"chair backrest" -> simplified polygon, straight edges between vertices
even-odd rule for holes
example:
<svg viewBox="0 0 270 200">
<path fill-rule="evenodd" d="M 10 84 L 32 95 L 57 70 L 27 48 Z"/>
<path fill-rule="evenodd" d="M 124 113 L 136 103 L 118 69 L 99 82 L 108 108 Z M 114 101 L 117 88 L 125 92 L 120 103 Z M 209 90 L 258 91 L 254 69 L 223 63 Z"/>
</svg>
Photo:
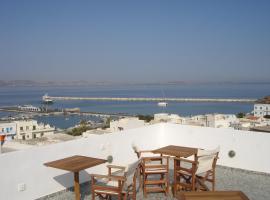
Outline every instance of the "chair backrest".
<svg viewBox="0 0 270 200">
<path fill-rule="evenodd" d="M 145 157 L 151 157 L 155 155 L 156 154 L 154 154 L 150 152 L 140 152 L 144 150 L 137 144 L 134 144 L 133 142 L 132 147 L 132 148 L 137 155 L 138 158 Z"/>
<path fill-rule="evenodd" d="M 218 146 L 218 147 L 212 150 L 210 150 L 198 149 L 197 155 L 198 157 L 202 156 L 213 155 L 219 152 L 220 150 L 220 146 Z"/>
<path fill-rule="evenodd" d="M 198 149 L 197 157 L 198 165 L 197 167 L 196 174 L 200 174 L 208 171 L 213 169 L 215 166 L 216 159 L 217 159 L 220 148 L 220 147 L 215 148 L 217 149 L 211 150 L 204 150 Z"/>
<path fill-rule="evenodd" d="M 140 162 L 140 160 L 137 160 L 133 162 L 128 165 L 127 166 L 125 170 L 126 184 L 128 186 L 132 184 L 133 182 L 134 175 L 137 175 L 134 173 L 136 173 L 138 166 Z"/>
</svg>

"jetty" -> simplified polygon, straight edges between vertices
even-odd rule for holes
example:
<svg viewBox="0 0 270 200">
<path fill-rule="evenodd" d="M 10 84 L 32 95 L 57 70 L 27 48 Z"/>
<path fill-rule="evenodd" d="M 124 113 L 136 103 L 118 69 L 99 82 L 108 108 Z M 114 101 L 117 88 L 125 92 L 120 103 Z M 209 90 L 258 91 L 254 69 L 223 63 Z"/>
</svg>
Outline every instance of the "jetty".
<svg viewBox="0 0 270 200">
<path fill-rule="evenodd" d="M 149 101 L 158 102 L 162 101 L 177 102 L 212 102 L 229 103 L 233 102 L 238 103 L 253 103 L 257 101 L 257 99 L 241 98 L 157 98 L 137 97 L 74 97 L 56 96 L 50 96 L 51 99 L 56 100 L 81 100 L 100 101 Z"/>
</svg>

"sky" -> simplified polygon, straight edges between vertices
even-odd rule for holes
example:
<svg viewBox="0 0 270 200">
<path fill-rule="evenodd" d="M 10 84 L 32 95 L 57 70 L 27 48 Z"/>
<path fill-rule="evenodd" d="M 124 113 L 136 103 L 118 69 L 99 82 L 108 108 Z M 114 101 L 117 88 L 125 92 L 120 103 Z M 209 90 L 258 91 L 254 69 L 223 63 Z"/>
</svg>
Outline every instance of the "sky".
<svg viewBox="0 0 270 200">
<path fill-rule="evenodd" d="M 210 0 L 163 0 L 111 1 L 99 0 L 95 1 L 43 0 L 0 0 L 0 80 L 66 81 L 113 82 L 148 82 L 197 81 L 270 81 L 270 0 L 228 0 L 224 1 Z"/>
</svg>

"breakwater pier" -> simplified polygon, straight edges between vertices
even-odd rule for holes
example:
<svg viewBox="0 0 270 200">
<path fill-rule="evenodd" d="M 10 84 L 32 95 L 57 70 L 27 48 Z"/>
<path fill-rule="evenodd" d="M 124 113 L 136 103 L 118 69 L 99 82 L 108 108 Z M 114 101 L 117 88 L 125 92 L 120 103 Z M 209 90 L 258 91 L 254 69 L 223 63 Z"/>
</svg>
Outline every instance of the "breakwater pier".
<svg viewBox="0 0 270 200">
<path fill-rule="evenodd" d="M 229 103 L 233 102 L 238 103 L 253 103 L 258 99 L 240 98 L 157 98 L 137 97 L 74 97 L 54 96 L 50 96 L 51 99 L 56 100 L 78 100 L 107 101 L 147 101 L 158 102 L 162 101 L 171 102 L 212 102 Z"/>
</svg>

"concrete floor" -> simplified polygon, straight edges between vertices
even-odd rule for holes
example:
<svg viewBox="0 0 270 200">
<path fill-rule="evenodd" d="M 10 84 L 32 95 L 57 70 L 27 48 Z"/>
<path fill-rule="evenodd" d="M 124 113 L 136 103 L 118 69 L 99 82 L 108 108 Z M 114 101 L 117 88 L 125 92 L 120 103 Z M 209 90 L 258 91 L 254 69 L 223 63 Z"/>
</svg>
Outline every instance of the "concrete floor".
<svg viewBox="0 0 270 200">
<path fill-rule="evenodd" d="M 243 170 L 230 168 L 227 167 L 217 166 L 216 173 L 216 190 L 226 191 L 227 190 L 240 190 L 246 194 L 250 200 L 265 200 L 270 199 L 270 174 L 260 173 Z M 61 192 L 47 196 L 38 200 L 73 200 L 75 197 L 75 195 L 71 188 L 71 190 Z M 167 198 L 163 193 L 148 194 L 148 198 L 144 198 L 141 189 L 137 194 L 137 199 L 140 200 L 146 199 L 149 200 L 164 200 L 162 199 L 174 200 L 174 199 L 171 193 Z M 81 185 L 82 200 L 91 200 L 90 184 L 89 182 Z M 170 181 L 172 181 L 173 172 L 174 171 L 170 170 Z"/>
</svg>

